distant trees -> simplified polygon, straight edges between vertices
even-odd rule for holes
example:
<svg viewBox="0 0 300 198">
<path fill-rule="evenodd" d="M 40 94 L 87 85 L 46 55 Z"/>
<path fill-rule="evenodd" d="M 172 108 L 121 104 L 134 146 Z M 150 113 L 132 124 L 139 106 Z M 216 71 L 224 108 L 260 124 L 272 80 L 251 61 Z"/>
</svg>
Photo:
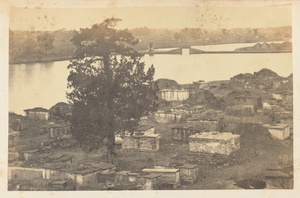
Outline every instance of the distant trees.
<svg viewBox="0 0 300 198">
<path fill-rule="evenodd" d="M 45 54 L 54 47 L 53 45 L 54 39 L 55 41 L 54 35 L 48 32 L 44 32 L 40 34 L 37 37 L 37 42 L 38 46 L 44 50 L 45 50 Z"/>
<path fill-rule="evenodd" d="M 157 97 L 156 95 L 157 87 L 153 79 L 155 71 L 153 65 L 145 73 L 145 65 L 141 60 L 141 55 L 136 52 L 132 47 L 138 42 L 128 30 L 118 30 L 114 28 L 120 19 L 111 18 L 105 20 L 99 24 L 95 24 L 90 28 L 85 28 L 75 33 L 72 42 L 78 48 L 68 67 L 71 71 L 68 78 L 68 87 L 70 91 L 67 95 L 69 101 L 72 105 L 72 115 L 70 119 L 72 134 L 80 142 L 81 146 L 85 146 L 91 150 L 96 150 L 103 146 L 106 146 L 108 160 L 113 164 L 115 156 L 114 148 L 115 144 L 115 132 L 118 131 L 130 130 L 137 125 L 140 118 L 157 109 Z"/>
<path fill-rule="evenodd" d="M 176 40 L 180 42 L 191 43 L 198 42 L 202 40 L 202 29 L 198 28 L 185 28 L 179 31 L 179 32 L 174 34 L 175 41 Z"/>
<path fill-rule="evenodd" d="M 19 57 L 24 57 L 31 58 L 39 56 L 44 53 L 47 54 L 54 46 L 53 44 L 55 39 L 54 34 L 49 32 L 27 31 L 15 31 L 9 30 L 9 51 L 10 57 L 16 58 Z"/>
</svg>

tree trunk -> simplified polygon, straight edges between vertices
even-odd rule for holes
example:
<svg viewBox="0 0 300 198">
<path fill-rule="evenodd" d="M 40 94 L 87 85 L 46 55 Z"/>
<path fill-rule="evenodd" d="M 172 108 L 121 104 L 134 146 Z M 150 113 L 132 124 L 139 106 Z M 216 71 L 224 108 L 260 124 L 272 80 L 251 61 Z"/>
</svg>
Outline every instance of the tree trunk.
<svg viewBox="0 0 300 198">
<path fill-rule="evenodd" d="M 110 132 L 108 136 L 107 149 L 107 157 L 110 163 L 114 164 L 115 154 L 115 139 L 114 132 Z"/>
</svg>

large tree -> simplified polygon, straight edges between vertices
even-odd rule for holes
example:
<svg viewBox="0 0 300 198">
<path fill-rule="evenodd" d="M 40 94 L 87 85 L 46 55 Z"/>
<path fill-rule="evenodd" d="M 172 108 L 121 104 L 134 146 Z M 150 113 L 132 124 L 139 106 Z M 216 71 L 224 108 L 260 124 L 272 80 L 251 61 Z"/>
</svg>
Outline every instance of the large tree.
<svg viewBox="0 0 300 198">
<path fill-rule="evenodd" d="M 153 65 L 145 72 L 145 64 L 141 60 L 142 56 L 135 51 L 132 47 L 139 42 L 137 41 L 128 30 L 118 30 L 114 28 L 120 19 L 111 18 L 104 20 L 101 24 L 96 24 L 89 28 L 82 29 L 74 34 L 72 41 L 77 48 L 75 54 L 68 67 L 71 69 L 68 79 L 68 87 L 70 90 L 67 95 L 70 103 L 74 106 L 71 119 L 70 119 L 73 136 L 80 142 L 81 146 L 85 146 L 92 150 L 97 149 L 105 145 L 107 149 L 107 157 L 112 164 L 115 156 L 114 148 L 115 144 L 115 131 L 131 130 L 137 125 L 140 118 L 147 115 L 157 108 L 157 97 L 156 95 L 157 87 L 154 82 L 153 77 L 155 71 Z"/>
</svg>

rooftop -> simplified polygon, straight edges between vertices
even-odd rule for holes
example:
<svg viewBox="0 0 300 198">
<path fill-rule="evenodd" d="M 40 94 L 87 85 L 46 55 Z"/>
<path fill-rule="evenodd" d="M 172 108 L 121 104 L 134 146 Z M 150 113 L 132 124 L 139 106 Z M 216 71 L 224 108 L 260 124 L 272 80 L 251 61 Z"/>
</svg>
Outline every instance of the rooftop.
<svg viewBox="0 0 300 198">
<path fill-rule="evenodd" d="M 269 129 L 283 129 L 289 126 L 286 124 L 277 124 L 275 125 L 263 125 Z"/>
<path fill-rule="evenodd" d="M 234 134 L 227 132 L 221 132 L 223 133 L 217 132 L 202 132 L 204 133 L 194 134 L 196 135 L 192 135 L 188 138 L 193 139 L 205 139 L 222 140 L 229 140 L 233 138 L 239 137 L 241 135 Z"/>
<path fill-rule="evenodd" d="M 23 110 L 26 112 L 28 111 L 37 112 L 49 112 L 49 110 L 41 107 L 37 107 L 35 108 L 31 109 L 27 109 Z"/>
<path fill-rule="evenodd" d="M 179 171 L 179 169 L 142 169 L 143 172 L 151 172 L 154 173 L 152 172 L 163 173 L 175 173 Z"/>
<path fill-rule="evenodd" d="M 140 138 L 145 137 L 149 137 L 158 138 L 161 136 L 158 134 L 145 134 L 143 135 L 134 135 L 134 137 Z"/>
<path fill-rule="evenodd" d="M 159 92 L 170 91 L 184 92 L 190 92 L 188 90 L 182 89 L 161 89 L 163 90 L 159 90 Z"/>
<path fill-rule="evenodd" d="M 137 131 L 145 131 L 152 128 L 155 128 L 155 126 L 145 125 L 141 125 L 139 126 L 134 130 Z"/>
<path fill-rule="evenodd" d="M 177 168 L 188 168 L 189 169 L 196 168 L 199 166 L 195 164 L 186 164 L 179 166 L 174 166 Z"/>
</svg>

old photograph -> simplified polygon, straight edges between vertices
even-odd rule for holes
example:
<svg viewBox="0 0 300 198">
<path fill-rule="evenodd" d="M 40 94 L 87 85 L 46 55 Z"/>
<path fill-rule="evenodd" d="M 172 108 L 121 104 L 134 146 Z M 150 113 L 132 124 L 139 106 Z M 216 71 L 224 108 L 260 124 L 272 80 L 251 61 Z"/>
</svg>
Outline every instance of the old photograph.
<svg viewBox="0 0 300 198">
<path fill-rule="evenodd" d="M 293 29 L 291 5 L 261 6 L 208 6 L 195 4 L 194 6 L 161 6 L 73 8 L 13 7 L 9 8 L 8 131 L 8 153 L 7 183 L 8 191 L 73 191 L 160 190 L 221 190 L 294 189 L 293 108 Z"/>
</svg>

